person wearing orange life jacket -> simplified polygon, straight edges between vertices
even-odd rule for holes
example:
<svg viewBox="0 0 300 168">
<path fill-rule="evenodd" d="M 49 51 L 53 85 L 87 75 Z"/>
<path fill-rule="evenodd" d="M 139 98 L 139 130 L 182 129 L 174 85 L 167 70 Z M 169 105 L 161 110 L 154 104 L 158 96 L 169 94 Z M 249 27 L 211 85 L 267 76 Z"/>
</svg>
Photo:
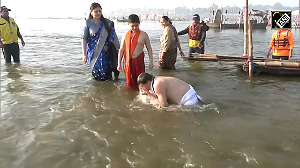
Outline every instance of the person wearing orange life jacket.
<svg viewBox="0 0 300 168">
<path fill-rule="evenodd" d="M 0 43 L 0 48 L 2 48 L 6 64 L 7 63 L 11 63 L 11 55 L 13 58 L 15 63 L 19 63 L 20 61 L 20 53 L 18 41 L 18 38 L 20 38 L 23 46 L 26 45 L 24 41 L 17 25 L 13 18 L 9 17 L 9 11 L 12 11 L 5 6 L 2 6 L 0 10 L 1 14 L 0 21 L 0 34 L 1 38 Z"/>
<path fill-rule="evenodd" d="M 192 53 L 195 53 L 204 54 L 204 43 L 206 36 L 206 32 L 208 29 L 209 28 L 200 23 L 200 17 L 198 14 L 194 14 L 193 17 L 193 23 L 190 25 L 185 29 L 179 32 L 178 31 L 178 35 L 188 34 L 189 36 L 189 54 L 187 55 L 191 56 Z"/>
<path fill-rule="evenodd" d="M 271 42 L 270 43 L 269 50 L 267 54 L 267 59 L 269 56 L 272 49 L 273 51 L 272 58 L 275 59 L 287 60 L 292 57 L 292 53 L 294 46 L 294 40 L 293 35 L 291 31 L 286 29 L 279 29 L 273 33 Z"/>
</svg>

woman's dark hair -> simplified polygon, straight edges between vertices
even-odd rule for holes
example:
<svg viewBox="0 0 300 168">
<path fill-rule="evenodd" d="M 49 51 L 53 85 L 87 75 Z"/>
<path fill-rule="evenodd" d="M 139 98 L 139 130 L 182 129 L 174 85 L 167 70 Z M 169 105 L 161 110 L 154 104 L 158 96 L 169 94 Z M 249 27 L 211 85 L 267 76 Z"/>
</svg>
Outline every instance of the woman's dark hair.
<svg viewBox="0 0 300 168">
<path fill-rule="evenodd" d="M 93 15 L 92 17 L 91 12 L 95 9 L 99 7 L 102 11 L 102 8 L 100 4 L 95 2 L 91 4 L 90 8 L 89 19 L 93 19 Z M 103 13 L 100 18 L 100 19 L 103 23 L 105 27 L 105 28 L 110 35 L 110 29 L 106 20 L 103 15 Z"/>
<path fill-rule="evenodd" d="M 93 15 L 92 17 L 91 12 L 95 9 L 99 7 L 99 9 L 100 7 L 102 11 L 102 8 L 100 4 L 95 2 L 91 4 L 90 8 L 89 19 L 93 19 Z M 103 15 L 102 16 L 103 18 Z"/>
<path fill-rule="evenodd" d="M 139 75 L 137 79 L 137 83 L 140 84 L 145 84 L 149 81 L 152 81 L 154 77 L 154 76 L 148 73 L 143 73 Z"/>
<path fill-rule="evenodd" d="M 172 23 L 168 16 L 162 16 L 163 19 L 168 22 L 168 20 L 171 25 Z"/>
<path fill-rule="evenodd" d="M 139 17 L 135 14 L 131 14 L 130 16 L 129 14 L 128 21 L 130 23 L 140 23 Z"/>
</svg>

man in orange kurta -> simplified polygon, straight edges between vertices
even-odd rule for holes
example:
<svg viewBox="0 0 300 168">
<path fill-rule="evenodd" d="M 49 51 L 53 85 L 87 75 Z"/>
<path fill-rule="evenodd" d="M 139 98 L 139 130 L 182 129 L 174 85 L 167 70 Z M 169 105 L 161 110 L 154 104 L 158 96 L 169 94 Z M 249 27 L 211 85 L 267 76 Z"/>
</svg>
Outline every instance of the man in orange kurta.
<svg viewBox="0 0 300 168">
<path fill-rule="evenodd" d="M 138 89 L 137 78 L 141 73 L 145 72 L 144 54 L 143 49 L 145 44 L 149 57 L 149 69 L 152 69 L 154 65 L 153 62 L 153 57 L 152 46 L 151 48 L 149 37 L 147 33 L 139 29 L 140 21 L 138 16 L 134 14 L 133 14 L 129 16 L 128 23 L 130 27 L 130 30 L 124 35 L 122 40 L 121 43 L 121 48 L 119 52 L 118 66 L 118 70 L 121 71 L 122 69 L 122 61 L 125 54 L 124 64 L 124 68 L 126 80 L 126 86 L 131 88 Z"/>
</svg>

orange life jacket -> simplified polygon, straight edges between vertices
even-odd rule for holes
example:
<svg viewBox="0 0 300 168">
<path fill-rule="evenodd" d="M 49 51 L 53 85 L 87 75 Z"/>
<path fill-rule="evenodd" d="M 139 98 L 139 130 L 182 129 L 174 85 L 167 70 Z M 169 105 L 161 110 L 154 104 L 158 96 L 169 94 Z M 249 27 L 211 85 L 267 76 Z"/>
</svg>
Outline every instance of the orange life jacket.
<svg viewBox="0 0 300 168">
<path fill-rule="evenodd" d="M 272 47 L 273 51 L 273 55 L 276 56 L 289 56 L 290 49 L 293 49 L 293 36 L 290 30 L 278 30 L 277 32 L 273 34 L 272 41 L 271 40 L 272 46 L 269 47 Z"/>
<path fill-rule="evenodd" d="M 194 40 L 200 40 L 201 32 L 201 25 L 199 24 L 193 24 L 189 26 L 189 39 Z"/>
<path fill-rule="evenodd" d="M 277 34 L 277 38 L 274 38 L 273 41 L 274 47 L 278 49 L 289 49 L 289 45 L 290 46 L 288 37 L 289 35 L 289 31 L 284 31 L 282 32 L 278 31 Z"/>
</svg>

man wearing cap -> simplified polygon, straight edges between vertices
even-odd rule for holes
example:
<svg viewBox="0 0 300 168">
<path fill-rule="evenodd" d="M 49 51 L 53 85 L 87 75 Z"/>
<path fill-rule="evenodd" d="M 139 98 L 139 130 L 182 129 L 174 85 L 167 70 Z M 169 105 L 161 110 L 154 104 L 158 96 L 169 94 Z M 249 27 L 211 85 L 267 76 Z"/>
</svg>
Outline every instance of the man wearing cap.
<svg viewBox="0 0 300 168">
<path fill-rule="evenodd" d="M 206 36 L 206 31 L 207 29 L 201 24 L 200 23 L 200 17 L 198 14 L 194 14 L 193 17 L 193 23 L 190 25 L 185 29 L 179 32 L 178 31 L 178 35 L 188 34 L 189 36 L 189 54 L 187 55 L 191 56 L 191 53 L 195 53 L 204 54 L 204 43 Z"/>
<path fill-rule="evenodd" d="M 12 11 L 5 6 L 2 6 L 0 10 L 1 14 L 0 21 L 0 37 L 1 35 L 0 42 L 0 46 L 3 50 L 3 52 L 6 63 L 11 63 L 11 56 L 12 56 L 15 63 L 19 63 L 20 61 L 20 53 L 18 41 L 18 37 L 20 38 L 23 46 L 25 45 L 25 42 L 24 41 L 17 25 L 13 18 L 9 17 L 9 11 Z"/>
</svg>

